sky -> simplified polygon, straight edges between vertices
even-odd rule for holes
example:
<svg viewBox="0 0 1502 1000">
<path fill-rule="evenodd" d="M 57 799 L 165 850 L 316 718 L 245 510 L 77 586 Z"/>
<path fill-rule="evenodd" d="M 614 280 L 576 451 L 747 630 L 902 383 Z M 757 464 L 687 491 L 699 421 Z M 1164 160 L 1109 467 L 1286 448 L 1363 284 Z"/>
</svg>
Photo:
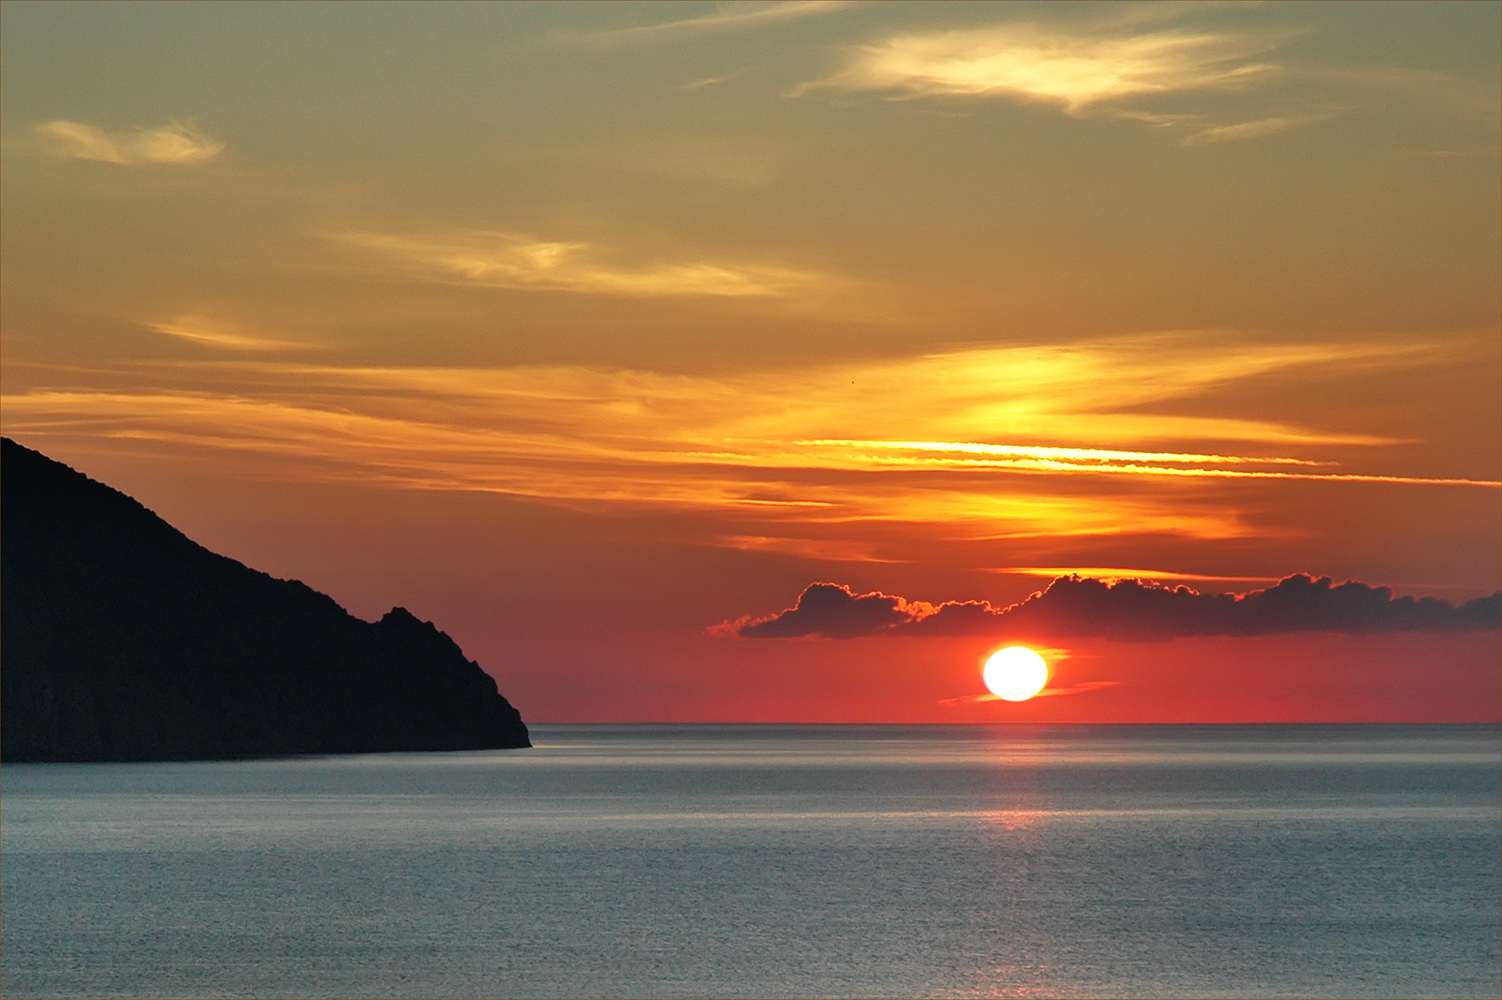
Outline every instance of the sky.
<svg viewBox="0 0 1502 1000">
<path fill-rule="evenodd" d="M 726 4 L 3 4 L 0 17 L 0 431 L 135 497 L 208 548 L 324 591 L 367 620 L 400 604 L 452 634 L 530 721 L 985 722 L 1498 721 L 1502 716 L 1502 623 L 1482 600 L 1502 589 L 1502 4 L 884 4 L 797 2 Z M 1009 641 L 1043 650 L 1053 672 L 1043 697 L 1015 704 L 987 696 L 980 664 Z"/>
</svg>

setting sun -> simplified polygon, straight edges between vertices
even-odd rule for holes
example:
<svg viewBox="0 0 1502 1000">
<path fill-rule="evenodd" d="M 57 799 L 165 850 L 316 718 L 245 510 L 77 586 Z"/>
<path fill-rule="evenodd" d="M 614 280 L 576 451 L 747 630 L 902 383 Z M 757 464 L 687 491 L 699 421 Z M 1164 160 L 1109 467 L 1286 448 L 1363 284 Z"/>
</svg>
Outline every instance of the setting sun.
<svg viewBox="0 0 1502 1000">
<path fill-rule="evenodd" d="M 1031 699 L 1043 689 L 1048 680 L 1048 667 L 1043 657 L 1034 650 L 1021 646 L 1010 646 L 998 651 L 989 657 L 983 669 L 983 679 L 986 686 L 992 693 L 1004 700 L 1017 702 Z"/>
</svg>

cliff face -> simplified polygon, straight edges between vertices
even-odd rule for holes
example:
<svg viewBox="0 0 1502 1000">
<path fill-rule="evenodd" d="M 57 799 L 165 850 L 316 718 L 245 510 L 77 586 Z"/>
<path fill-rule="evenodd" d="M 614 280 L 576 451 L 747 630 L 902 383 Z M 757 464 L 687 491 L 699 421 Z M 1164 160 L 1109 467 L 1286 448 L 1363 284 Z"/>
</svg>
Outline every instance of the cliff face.
<svg viewBox="0 0 1502 1000">
<path fill-rule="evenodd" d="M 276 579 L 199 546 L 131 498 L 6 438 L 0 442 L 0 758 L 7 762 L 193 759 L 272 754 L 480 749 L 530 746 L 526 726 L 492 681 L 446 634 L 398 607 L 374 624 L 355 618 L 328 597 L 299 582 Z"/>
</svg>

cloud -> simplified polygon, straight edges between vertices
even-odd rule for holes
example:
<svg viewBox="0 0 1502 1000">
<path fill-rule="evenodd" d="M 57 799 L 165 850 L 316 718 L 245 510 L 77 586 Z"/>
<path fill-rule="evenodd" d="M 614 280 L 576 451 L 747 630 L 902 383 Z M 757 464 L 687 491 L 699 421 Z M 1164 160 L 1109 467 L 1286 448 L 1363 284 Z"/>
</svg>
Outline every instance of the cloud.
<svg viewBox="0 0 1502 1000">
<path fill-rule="evenodd" d="M 842 65 L 829 75 L 794 87 L 787 96 L 797 97 L 819 89 L 880 94 L 894 99 L 1009 100 L 1051 105 L 1074 117 L 1130 120 L 1177 136 L 1183 146 L 1201 146 L 1262 138 L 1325 121 L 1361 107 L 1390 107 L 1394 99 L 1417 101 L 1434 112 L 1481 126 L 1490 137 L 1495 134 L 1500 108 L 1495 80 L 1400 67 L 1333 67 L 1273 60 L 1271 53 L 1299 32 L 1230 30 L 1184 23 L 1216 16 L 1217 4 L 1116 5 L 1082 18 L 1008 22 L 961 29 L 904 32 L 848 48 Z M 1480 142 L 1477 151 L 1495 152 L 1495 142 Z"/>
<path fill-rule="evenodd" d="M 33 126 L 33 134 L 42 153 L 58 158 L 100 161 L 126 166 L 157 164 L 164 165 L 197 165 L 216 159 L 225 150 L 225 143 L 202 132 L 190 123 L 174 122 L 151 129 L 138 128 L 131 132 L 106 132 L 89 124 L 59 119 Z"/>
<path fill-rule="evenodd" d="M 1183 586 L 1171 588 L 1135 580 L 1106 581 L 1077 577 L 1059 577 L 1047 589 L 1005 609 L 980 601 L 950 602 L 935 605 L 877 592 L 858 595 L 843 585 L 816 582 L 805 590 L 794 607 L 761 619 L 744 619 L 717 629 L 749 638 L 823 637 L 840 638 L 887 635 L 942 636 L 987 636 L 999 639 L 1090 638 L 1143 641 L 1190 636 L 1247 636 L 1307 632 L 1370 634 L 1397 632 L 1457 632 L 1502 628 L 1502 591 L 1458 606 L 1433 598 L 1395 597 L 1390 588 L 1351 581 L 1335 586 L 1330 578 L 1295 574 L 1269 588 L 1241 594 L 1204 594 Z"/>
<path fill-rule="evenodd" d="M 691 92 L 710 87 L 715 87 L 742 76 L 751 71 L 755 67 L 744 67 L 735 71 L 697 79 L 683 84 L 678 88 L 682 91 Z"/>
<path fill-rule="evenodd" d="M 835 538 L 819 538 L 749 535 L 724 535 L 715 540 L 718 545 L 742 551 L 773 553 L 822 562 L 894 563 L 905 561 L 880 557 L 869 543 Z"/>
<path fill-rule="evenodd" d="M 509 289 L 547 290 L 643 297 L 673 296 L 782 297 L 824 282 L 821 275 L 780 266 L 707 261 L 655 263 L 632 267 L 604 263 L 589 243 L 538 240 L 525 235 L 491 230 L 449 230 L 443 232 L 409 235 L 362 231 L 322 233 L 323 238 L 369 253 L 417 278 Z"/>
<path fill-rule="evenodd" d="M 595 32 L 579 35 L 556 33 L 548 37 L 553 41 L 576 42 L 597 46 L 608 46 L 634 42 L 673 40 L 729 31 L 759 27 L 764 25 L 831 13 L 853 5 L 853 0 L 785 0 L 771 3 L 741 3 L 723 6 L 714 13 L 651 25 Z"/>
<path fill-rule="evenodd" d="M 1273 577 L 1213 575 L 1142 568 L 1082 566 L 1058 567 L 1008 566 L 990 568 L 990 572 L 1005 575 L 1021 575 L 1053 579 L 1066 576 L 1080 576 L 1112 581 L 1123 579 L 1133 579 L 1153 581 L 1239 582 L 1276 583 L 1281 578 Z"/>
<path fill-rule="evenodd" d="M 143 325 L 162 334 L 202 346 L 233 351 L 306 350 L 310 345 L 294 341 L 249 334 L 223 323 L 198 315 L 184 315 L 167 322 L 148 322 Z"/>
<path fill-rule="evenodd" d="M 805 589 L 794 607 L 767 618 L 746 622 L 737 628 L 738 635 L 750 638 L 781 638 L 817 635 L 832 638 L 851 638 L 892 632 L 906 625 L 937 613 L 937 607 L 921 602 L 911 603 L 900 597 L 877 592 L 857 595 L 846 586 L 828 583 L 814 583 Z"/>
<path fill-rule="evenodd" d="M 1246 93 L 1277 80 L 1309 76 L 1266 58 L 1288 36 L 1266 32 L 1200 30 L 1160 25 L 1199 13 L 1194 5 L 1167 5 L 1133 15 L 1099 17 L 1085 24 L 1009 23 L 957 30 L 899 34 L 851 49 L 843 66 L 825 78 L 805 83 L 789 92 L 794 97 L 821 89 L 885 94 L 896 98 L 1003 99 L 1054 105 L 1070 116 L 1131 120 L 1179 135 L 1183 145 L 1196 146 L 1259 138 L 1328 119 L 1335 110 L 1303 100 L 1247 118 L 1226 111 L 1206 112 L 1207 100 Z"/>
<path fill-rule="evenodd" d="M 1274 532 L 1244 488 L 1291 478 L 1371 488 L 1499 489 L 1487 479 L 1413 477 L 1381 463 L 1389 439 L 1284 423 L 1174 413 L 1178 401 L 1204 399 L 1220 386 L 1277 372 L 1359 372 L 1465 360 L 1444 345 L 1245 344 L 1202 333 L 1113 339 L 1071 346 L 1019 346 L 716 375 L 568 366 L 391 367 L 216 359 L 82 369 L 41 368 L 26 391 L 9 390 L 0 401 L 4 421 L 16 434 L 76 434 L 144 442 L 224 462 L 264 461 L 283 479 L 340 479 L 407 489 L 492 492 L 593 510 L 609 507 L 699 512 L 738 519 L 712 529 L 718 544 L 812 559 L 869 562 L 911 556 L 870 544 L 920 525 L 955 540 L 1151 535 L 1198 539 L 1265 538 Z M 269 350 L 280 343 L 253 329 L 188 315 L 153 327 L 159 332 L 224 350 Z M 1344 469 L 1357 447 L 1369 453 L 1358 469 Z M 1217 440 L 1225 447 L 1188 450 L 1183 443 Z"/>
<path fill-rule="evenodd" d="M 1222 465 L 1292 465 L 1315 466 L 1325 463 L 1280 456 L 1238 456 L 1185 453 L 1124 452 L 1119 450 L 982 444 L 966 442 L 904 442 L 827 440 L 803 442 L 799 444 L 850 448 L 855 451 L 878 452 L 862 456 L 872 464 L 916 468 L 988 468 L 1043 472 L 1068 472 L 1107 475 L 1381 482 L 1435 485 L 1502 486 L 1490 480 L 1257 469 L 1218 468 Z M 1339 443 L 1365 445 L 1399 443 L 1391 439 L 1354 435 Z M 977 453 L 986 457 L 967 457 Z"/>
<path fill-rule="evenodd" d="M 834 75 L 798 89 L 830 88 L 894 93 L 911 96 L 970 96 L 1007 97 L 1056 103 L 1075 114 L 1098 104 L 1145 96 L 1213 90 L 1240 91 L 1279 72 L 1278 66 L 1252 59 L 1275 46 L 1268 36 L 1177 30 L 1135 32 L 1116 27 L 1090 29 L 1030 24 L 1006 24 L 963 30 L 899 35 L 856 49 L 852 59 Z"/>
<path fill-rule="evenodd" d="M 1302 115 L 1298 116 L 1274 116 L 1250 121 L 1208 126 L 1186 136 L 1183 140 L 1184 145 L 1205 145 L 1266 136 L 1327 119 L 1330 115 Z"/>
</svg>

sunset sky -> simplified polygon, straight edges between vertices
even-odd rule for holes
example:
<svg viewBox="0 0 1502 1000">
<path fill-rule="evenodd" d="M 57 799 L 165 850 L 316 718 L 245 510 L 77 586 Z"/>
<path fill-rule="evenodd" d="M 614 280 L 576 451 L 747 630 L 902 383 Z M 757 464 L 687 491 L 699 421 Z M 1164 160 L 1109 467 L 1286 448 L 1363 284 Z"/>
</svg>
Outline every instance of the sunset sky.
<svg viewBox="0 0 1502 1000">
<path fill-rule="evenodd" d="M 1502 588 L 1502 4 L 808 4 L 4 5 L 0 44 L 2 432 L 133 496 L 209 548 L 324 591 L 365 619 L 401 604 L 451 634 L 531 721 L 1496 721 L 1502 714 L 1499 627 L 1310 629 L 1269 625 L 1129 636 L 1032 625 L 1025 639 L 1051 660 L 1050 696 L 1015 704 L 985 698 L 979 668 L 1001 633 L 883 626 L 848 638 L 742 632 L 787 610 L 816 581 L 889 596 L 916 622 L 952 601 L 1008 607 L 1060 577 L 1135 578 L 1212 593 L 1263 590 L 1298 572 L 1462 604 Z"/>
</svg>

